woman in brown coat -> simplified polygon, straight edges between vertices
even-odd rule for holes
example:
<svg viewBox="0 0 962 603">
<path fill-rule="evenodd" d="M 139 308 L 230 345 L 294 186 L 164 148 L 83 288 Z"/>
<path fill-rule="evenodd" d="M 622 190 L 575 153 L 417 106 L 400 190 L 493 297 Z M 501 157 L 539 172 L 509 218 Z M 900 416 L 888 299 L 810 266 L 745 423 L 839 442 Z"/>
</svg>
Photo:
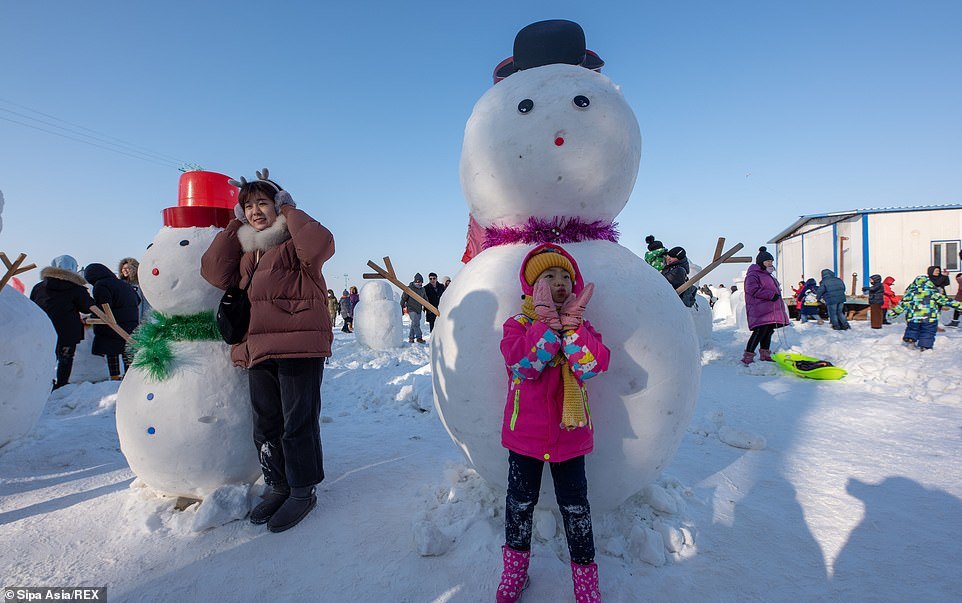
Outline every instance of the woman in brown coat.
<svg viewBox="0 0 962 603">
<path fill-rule="evenodd" d="M 324 479 L 319 423 L 321 399 L 320 394 L 324 358 L 331 356 L 332 327 L 327 305 L 327 289 L 321 270 L 324 263 L 334 255 L 334 241 L 330 231 L 297 207 L 289 194 L 268 178 L 267 168 L 253 182 L 242 179 L 234 219 L 219 233 L 202 259 L 201 275 L 221 290 L 232 286 L 246 288 L 252 307 L 246 340 L 232 346 L 231 355 L 235 365 L 248 369 L 254 426 L 254 438 L 266 482 L 272 489 L 251 512 L 250 521 L 256 524 L 267 523 L 269 531 L 280 532 L 295 526 L 317 504 L 313 487 Z"/>
</svg>

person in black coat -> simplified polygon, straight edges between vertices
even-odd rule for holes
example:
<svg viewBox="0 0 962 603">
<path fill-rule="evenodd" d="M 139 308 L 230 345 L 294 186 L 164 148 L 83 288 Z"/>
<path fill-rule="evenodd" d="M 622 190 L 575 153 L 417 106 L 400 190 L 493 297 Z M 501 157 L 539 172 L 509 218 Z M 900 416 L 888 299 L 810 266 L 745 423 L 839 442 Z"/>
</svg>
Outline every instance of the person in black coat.
<svg viewBox="0 0 962 603">
<path fill-rule="evenodd" d="M 875 274 L 870 276 L 870 286 L 862 288 L 863 293 L 868 293 L 868 299 L 870 310 L 870 318 L 871 328 L 878 329 L 882 328 L 884 312 L 882 308 L 884 301 L 884 288 L 881 275 Z"/>
<path fill-rule="evenodd" d="M 40 307 L 49 316 L 57 334 L 56 352 L 57 362 L 57 371 L 53 389 L 60 388 L 69 382 L 76 346 L 84 337 L 84 328 L 80 313 L 90 314 L 89 308 L 95 303 L 86 289 L 87 282 L 77 271 L 77 261 L 69 255 L 62 255 L 54 259 L 49 266 L 41 271 L 41 281 L 34 286 L 30 294 L 30 299 Z"/>
<path fill-rule="evenodd" d="M 427 301 L 437 308 L 440 302 L 440 299 L 445 290 L 445 285 L 438 282 L 438 278 L 436 273 L 431 272 L 429 275 L 429 283 L 424 287 Z M 433 328 L 437 315 L 425 308 L 426 319 L 429 325 L 429 332 L 433 332 Z"/>
<path fill-rule="evenodd" d="M 665 256 L 665 267 L 660 271 L 674 289 L 687 282 L 690 266 L 685 249 L 677 246 L 669 250 Z M 686 307 L 691 307 L 695 304 L 696 289 L 693 285 L 680 294 L 680 298 Z"/>
<path fill-rule="evenodd" d="M 121 280 L 108 268 L 104 264 L 95 263 L 87 266 L 84 272 L 84 277 L 93 287 L 93 297 L 98 306 L 109 304 L 118 325 L 128 333 L 132 333 L 139 324 L 139 310 L 140 298 L 129 284 Z M 120 356 L 126 352 L 126 341 L 107 325 L 95 325 L 92 354 L 106 356 L 111 380 L 121 380 L 123 374 L 120 364 Z"/>
</svg>

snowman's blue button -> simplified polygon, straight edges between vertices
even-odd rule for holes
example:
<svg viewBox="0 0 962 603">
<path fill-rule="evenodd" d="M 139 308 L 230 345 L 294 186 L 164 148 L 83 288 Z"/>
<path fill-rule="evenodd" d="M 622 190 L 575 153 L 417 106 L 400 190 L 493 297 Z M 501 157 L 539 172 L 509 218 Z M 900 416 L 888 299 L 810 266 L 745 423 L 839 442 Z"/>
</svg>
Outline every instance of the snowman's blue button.
<svg viewBox="0 0 962 603">
<path fill-rule="evenodd" d="M 146 397 L 146 398 L 148 401 L 153 400 L 154 396 L 154 394 L 152 393 L 148 393 Z"/>
<path fill-rule="evenodd" d="M 152 426 L 147 428 L 147 434 L 154 435 L 156 431 L 154 427 Z"/>
</svg>

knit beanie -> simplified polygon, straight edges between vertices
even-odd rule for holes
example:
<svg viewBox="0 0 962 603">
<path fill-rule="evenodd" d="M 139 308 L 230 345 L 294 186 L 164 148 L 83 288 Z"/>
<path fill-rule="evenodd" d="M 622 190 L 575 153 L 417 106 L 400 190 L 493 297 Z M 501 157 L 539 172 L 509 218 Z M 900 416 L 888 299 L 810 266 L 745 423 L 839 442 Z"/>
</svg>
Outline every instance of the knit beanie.
<svg viewBox="0 0 962 603">
<path fill-rule="evenodd" d="M 647 249 L 650 251 L 664 247 L 662 242 L 655 239 L 653 235 L 649 235 L 644 239 L 647 244 Z"/>
<path fill-rule="evenodd" d="M 538 277 L 546 270 L 550 268 L 557 267 L 562 268 L 568 272 L 573 283 L 576 279 L 575 271 L 571 262 L 562 254 L 552 251 L 547 251 L 533 256 L 528 261 L 524 269 L 524 276 L 527 284 L 533 286 Z"/>
<path fill-rule="evenodd" d="M 767 252 L 767 247 L 763 246 L 759 248 L 759 252 L 754 262 L 760 266 L 763 266 L 764 261 L 770 260 L 774 260 L 773 256 Z"/>
<path fill-rule="evenodd" d="M 679 246 L 675 246 L 667 252 L 667 256 L 674 258 L 678 260 L 682 260 L 686 259 L 687 255 L 685 249 Z"/>
<path fill-rule="evenodd" d="M 416 273 L 413 280 L 415 282 L 423 282 L 423 277 L 420 273 Z"/>
<path fill-rule="evenodd" d="M 72 256 L 66 255 L 62 255 L 55 258 L 51 261 L 51 266 L 60 269 L 71 272 L 77 272 L 78 268 L 77 261 Z"/>
</svg>

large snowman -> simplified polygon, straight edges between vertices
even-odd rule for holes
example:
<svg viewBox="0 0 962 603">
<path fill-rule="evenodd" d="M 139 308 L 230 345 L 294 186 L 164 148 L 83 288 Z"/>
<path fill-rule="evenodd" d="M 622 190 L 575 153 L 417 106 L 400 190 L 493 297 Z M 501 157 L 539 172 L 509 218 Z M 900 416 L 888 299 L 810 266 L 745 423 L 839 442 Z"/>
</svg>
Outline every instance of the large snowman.
<svg viewBox="0 0 962 603">
<path fill-rule="evenodd" d="M 0 288 L 0 447 L 28 433 L 36 423 L 50 394 L 56 362 L 55 358 L 56 334 L 49 317 L 26 296 L 9 284 Z M 4 199 L 0 191 L 0 214 L 2 214 Z M 0 278 L 6 273 L 7 267 L 0 265 Z"/>
<path fill-rule="evenodd" d="M 476 232 L 483 228 L 486 249 L 468 262 L 443 296 L 432 340 L 432 363 L 436 407 L 448 432 L 478 472 L 490 483 L 505 486 L 508 456 L 499 439 L 507 384 L 504 362 L 499 349 L 504 320 L 520 312 L 521 292 L 517 274 L 523 257 L 539 242 L 558 242 L 576 258 L 586 281 L 597 285 L 586 314 L 611 350 L 610 369 L 589 384 L 596 448 L 586 459 L 591 503 L 598 510 L 611 509 L 654 480 L 670 461 L 688 425 L 700 385 L 699 347 L 691 317 L 666 279 L 629 250 L 617 243 L 613 220 L 626 204 L 637 174 L 641 148 L 640 127 L 618 87 L 598 71 L 603 62 L 584 46 L 584 34 L 578 25 L 563 20 L 529 25 L 516 38 L 514 56 L 498 65 L 494 86 L 479 99 L 466 125 L 460 167 L 461 181 Z M 555 496 L 543 493 L 542 500 L 551 505 Z"/>
<path fill-rule="evenodd" d="M 178 206 L 164 209 L 164 227 L 158 232 L 140 262 L 140 282 L 144 296 L 158 314 L 136 334 L 140 348 L 119 389 L 116 416 L 121 448 L 133 472 L 151 488 L 167 495 L 201 499 L 221 485 L 256 481 L 260 471 L 252 436 L 249 388 L 245 372 L 232 366 L 228 346 L 218 337 L 212 316 L 223 293 L 209 284 L 200 276 L 200 261 L 216 235 L 232 219 L 237 189 L 227 183 L 228 176 L 211 172 L 195 171 L 181 175 Z"/>
</svg>

